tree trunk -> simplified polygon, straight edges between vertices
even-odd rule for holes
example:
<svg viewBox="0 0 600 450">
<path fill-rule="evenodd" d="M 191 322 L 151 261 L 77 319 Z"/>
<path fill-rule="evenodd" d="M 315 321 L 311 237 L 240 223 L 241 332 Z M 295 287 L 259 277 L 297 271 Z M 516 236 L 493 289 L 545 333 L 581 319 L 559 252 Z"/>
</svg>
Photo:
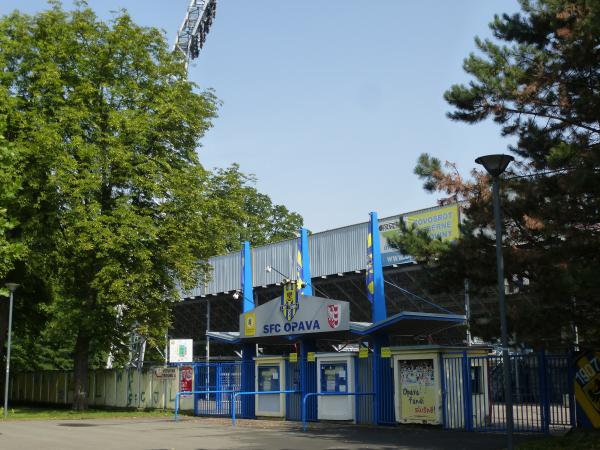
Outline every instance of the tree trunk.
<svg viewBox="0 0 600 450">
<path fill-rule="evenodd" d="M 89 356 L 89 349 L 90 339 L 86 334 L 79 330 L 76 340 L 74 358 L 74 385 L 73 410 L 80 411 L 86 410 L 88 406 L 88 378 Z"/>
</svg>

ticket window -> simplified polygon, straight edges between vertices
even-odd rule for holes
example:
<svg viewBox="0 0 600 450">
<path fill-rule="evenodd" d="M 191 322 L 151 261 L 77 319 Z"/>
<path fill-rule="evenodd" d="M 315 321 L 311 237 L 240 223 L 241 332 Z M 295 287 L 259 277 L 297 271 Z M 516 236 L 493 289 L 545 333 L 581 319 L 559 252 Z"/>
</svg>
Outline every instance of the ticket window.
<svg viewBox="0 0 600 450">
<path fill-rule="evenodd" d="M 337 393 L 341 394 L 346 393 L 353 392 L 354 388 L 353 371 L 353 359 L 350 357 L 344 357 L 333 359 L 323 359 L 319 360 L 318 378 L 319 393 Z M 318 418 L 321 420 L 353 420 L 355 399 L 352 395 L 333 395 L 331 396 L 318 396 Z"/>
<path fill-rule="evenodd" d="M 256 392 L 271 392 L 283 390 L 283 382 L 282 380 L 283 372 L 281 364 L 261 364 L 256 366 Z M 284 404 L 285 398 L 284 394 L 270 394 L 266 395 L 256 394 L 256 414 L 263 416 L 273 416 L 280 417 L 285 415 Z"/>
<path fill-rule="evenodd" d="M 347 362 L 339 362 L 337 363 L 322 364 L 320 368 L 321 370 L 321 392 L 325 393 L 336 392 L 347 392 L 348 380 Z"/>
</svg>

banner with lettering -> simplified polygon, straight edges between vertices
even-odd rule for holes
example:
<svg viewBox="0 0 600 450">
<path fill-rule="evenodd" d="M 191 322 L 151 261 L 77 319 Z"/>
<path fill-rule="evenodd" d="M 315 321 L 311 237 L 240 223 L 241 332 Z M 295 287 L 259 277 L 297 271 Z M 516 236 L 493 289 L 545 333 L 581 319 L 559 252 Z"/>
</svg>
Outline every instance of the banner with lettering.
<svg viewBox="0 0 600 450">
<path fill-rule="evenodd" d="M 422 423 L 437 422 L 436 399 L 436 386 L 433 359 L 411 359 L 409 360 L 401 360 L 398 362 L 400 390 L 400 413 L 402 422 Z"/>
</svg>

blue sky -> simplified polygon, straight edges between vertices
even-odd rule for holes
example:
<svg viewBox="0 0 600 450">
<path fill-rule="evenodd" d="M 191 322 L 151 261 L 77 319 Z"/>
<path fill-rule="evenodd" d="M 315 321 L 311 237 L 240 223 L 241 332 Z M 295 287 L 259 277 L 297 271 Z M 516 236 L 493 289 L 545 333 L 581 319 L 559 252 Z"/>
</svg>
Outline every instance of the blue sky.
<svg viewBox="0 0 600 450">
<path fill-rule="evenodd" d="M 375 1 L 353 0 L 218 0 L 217 16 L 201 55 L 190 67 L 190 78 L 204 88 L 213 88 L 224 104 L 198 152 L 205 167 L 224 167 L 238 161 L 243 171 L 257 175 L 258 189 L 302 215 L 309 230 L 318 231 L 368 220 L 368 212 L 377 211 L 381 217 L 436 205 L 437 196 L 425 193 L 412 171 L 419 153 L 425 152 L 457 163 L 465 175 L 473 166 L 476 155 L 505 152 L 509 141 L 500 137 L 498 127 L 491 122 L 471 126 L 450 121 L 445 115 L 449 108 L 441 96 L 451 84 L 469 81 L 462 70 L 462 60 L 475 49 L 474 36 L 490 37 L 487 25 L 496 13 L 518 11 L 517 0 L 379 0 Z M 111 11 L 126 8 L 138 23 L 163 29 L 172 44 L 189 0 L 88 0 L 89 5 L 103 18 L 111 18 Z M 44 0 L 1 0 L 0 15 L 18 9 L 31 14 L 46 8 Z"/>
</svg>

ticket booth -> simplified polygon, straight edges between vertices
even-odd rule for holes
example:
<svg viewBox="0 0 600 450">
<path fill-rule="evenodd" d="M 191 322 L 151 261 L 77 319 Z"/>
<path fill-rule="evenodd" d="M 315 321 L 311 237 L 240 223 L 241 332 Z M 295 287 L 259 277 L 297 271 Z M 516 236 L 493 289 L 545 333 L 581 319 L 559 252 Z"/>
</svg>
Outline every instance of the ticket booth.
<svg viewBox="0 0 600 450">
<path fill-rule="evenodd" d="M 354 365 L 355 361 L 355 353 L 323 353 L 316 355 L 317 369 L 317 384 L 319 393 L 338 393 L 355 392 Z M 334 395 L 332 396 L 318 396 L 318 420 L 355 420 L 355 399 L 353 395 Z"/>
<path fill-rule="evenodd" d="M 260 393 L 255 395 L 255 412 L 257 416 L 285 417 L 285 394 L 259 394 L 262 392 L 269 392 L 285 390 L 285 361 L 283 357 L 261 357 L 255 359 L 255 390 Z"/>
<path fill-rule="evenodd" d="M 394 381 L 395 415 L 398 423 L 443 424 L 442 384 L 446 387 L 446 415 L 449 421 L 463 421 L 464 400 L 463 375 L 465 370 L 463 356 L 465 351 L 471 358 L 468 376 L 471 384 L 473 423 L 485 422 L 488 413 L 489 397 L 487 374 L 480 357 L 488 353 L 489 348 L 428 346 L 411 346 L 391 348 Z M 449 424 L 454 426 L 460 424 Z"/>
</svg>

